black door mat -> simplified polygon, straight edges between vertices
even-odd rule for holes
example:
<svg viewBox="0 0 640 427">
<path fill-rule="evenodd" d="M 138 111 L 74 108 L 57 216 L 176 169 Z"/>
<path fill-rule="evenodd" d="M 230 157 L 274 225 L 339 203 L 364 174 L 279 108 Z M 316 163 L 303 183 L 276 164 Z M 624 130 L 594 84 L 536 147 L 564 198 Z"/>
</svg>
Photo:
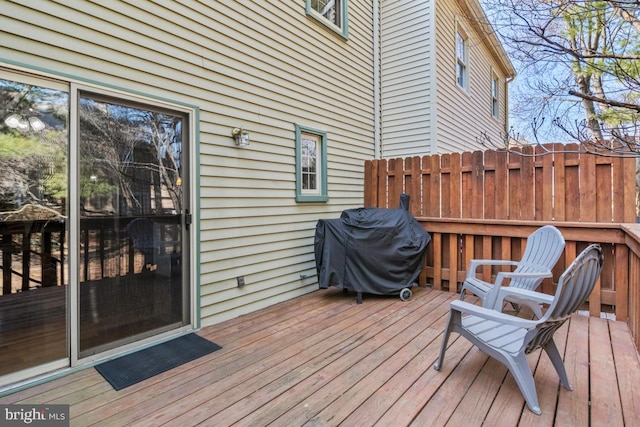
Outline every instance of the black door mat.
<svg viewBox="0 0 640 427">
<path fill-rule="evenodd" d="M 115 390 L 120 390 L 173 368 L 223 348 L 210 341 L 195 334 L 188 334 L 166 342 L 123 356 L 107 361 L 95 366 L 96 370 L 110 383 Z"/>
</svg>

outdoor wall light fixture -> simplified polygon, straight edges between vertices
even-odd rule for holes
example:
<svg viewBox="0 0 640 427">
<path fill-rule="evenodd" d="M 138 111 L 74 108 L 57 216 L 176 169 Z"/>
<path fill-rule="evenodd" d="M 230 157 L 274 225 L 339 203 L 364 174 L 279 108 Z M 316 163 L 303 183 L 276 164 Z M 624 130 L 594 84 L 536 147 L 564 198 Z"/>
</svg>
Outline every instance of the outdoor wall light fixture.
<svg viewBox="0 0 640 427">
<path fill-rule="evenodd" d="M 248 146 L 250 142 L 250 137 L 248 132 L 241 128 L 234 128 L 232 132 L 232 136 L 234 139 L 237 146 L 241 148 Z"/>
</svg>

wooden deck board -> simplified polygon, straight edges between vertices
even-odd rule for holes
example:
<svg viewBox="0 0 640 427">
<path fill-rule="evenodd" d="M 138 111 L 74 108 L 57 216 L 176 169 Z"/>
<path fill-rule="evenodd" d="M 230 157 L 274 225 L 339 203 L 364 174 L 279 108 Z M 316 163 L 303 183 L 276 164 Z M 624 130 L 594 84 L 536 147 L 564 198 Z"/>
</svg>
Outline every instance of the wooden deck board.
<svg viewBox="0 0 640 427">
<path fill-rule="evenodd" d="M 379 419 L 375 424 L 380 426 L 391 425 L 395 423 L 398 425 L 408 425 L 422 409 L 432 396 L 440 387 L 457 364 L 466 356 L 472 346 L 466 341 L 457 337 L 451 337 L 447 353 L 447 359 L 450 363 L 442 367 L 440 371 L 433 370 L 433 364 L 438 356 L 440 343 L 433 343 L 429 352 L 430 360 L 423 372 L 419 372 L 420 376 L 406 391 Z M 357 424 L 357 418 L 353 418 L 354 425 Z"/>
<path fill-rule="evenodd" d="M 323 327 L 349 306 L 334 305 L 328 308 L 323 303 L 320 310 L 315 306 L 302 306 L 295 310 L 291 307 L 284 307 L 281 323 L 262 320 L 263 330 L 247 328 L 244 333 L 226 334 L 210 338 L 221 345 L 223 349 L 195 362 L 176 369 L 184 369 L 182 373 L 174 373 L 158 399 L 157 391 L 151 390 L 141 384 L 135 385 L 122 391 L 131 389 L 131 393 L 122 393 L 120 404 L 107 406 L 101 414 L 109 419 L 119 420 L 125 417 L 125 422 L 131 422 L 144 417 L 150 409 L 157 411 L 163 409 L 165 401 L 176 402 L 176 409 L 193 409 L 189 414 L 193 416 L 207 405 L 198 396 L 205 395 L 215 403 L 224 403 L 226 399 L 232 399 L 234 389 L 244 390 L 236 386 L 255 376 L 255 372 L 263 372 L 272 365 L 281 361 L 278 351 L 287 348 L 291 345 L 299 345 L 302 340 L 320 340 L 328 333 Z M 346 315 L 342 316 L 342 324 L 348 326 L 359 321 L 366 313 L 361 306 L 357 306 Z M 208 363 L 209 359 L 214 360 L 220 369 L 203 374 L 197 368 L 198 364 Z M 81 422 L 88 421 L 96 416 L 95 411 L 87 414 L 87 419 L 80 419 Z M 169 420 L 176 416 L 170 411 L 162 414 Z M 160 380 L 172 373 L 166 373 L 156 377 Z M 221 397 L 217 397 L 228 389 L 232 391 Z M 249 351 L 243 350 L 246 345 L 254 347 Z M 128 410 L 125 415 L 120 414 L 122 409 Z M 233 375 L 226 374 L 233 371 Z"/>
<path fill-rule="evenodd" d="M 609 338 L 608 324 L 605 319 L 590 319 L 589 335 L 590 365 L 598 367 L 591 372 L 590 379 L 591 401 L 591 423 L 595 425 L 624 426 L 620 399 L 617 382 L 612 380 L 616 378 L 616 374 L 610 338 L 605 341 L 599 337 Z"/>
<path fill-rule="evenodd" d="M 424 426 L 445 425 L 459 404 L 461 399 L 471 386 L 482 368 L 489 358 L 476 348 L 472 348 L 454 369 L 431 397 L 427 403 L 420 411 L 410 424 L 416 426 Z M 435 379 L 441 381 L 446 378 L 436 376 Z M 445 364 L 450 362 L 445 358 Z"/>
<path fill-rule="evenodd" d="M 529 355 L 543 414 L 537 417 L 527 409 L 513 378 L 504 367 L 455 334 L 451 336 L 442 370 L 434 371 L 433 365 L 437 357 L 450 301 L 458 297 L 452 293 L 420 288 L 409 303 L 394 297 L 367 296 L 359 306 L 353 294 L 345 295 L 338 289 L 322 290 L 204 329 L 199 333 L 224 347 L 218 351 L 120 391 L 115 391 L 92 367 L 0 398 L 0 403 L 60 403 L 71 404 L 71 426 L 117 426 L 202 425 L 275 426 L 320 425 L 324 426 L 485 425 L 521 426 L 532 425 L 599 425 L 604 419 L 608 425 L 640 425 L 640 361 L 625 323 L 576 315 L 556 333 L 556 341 L 562 354 L 573 391 L 563 390 L 548 357 L 539 350 Z"/>
<path fill-rule="evenodd" d="M 640 425 L 640 395 L 637 391 L 640 380 L 640 371 L 633 369 L 625 369 L 625 367 L 632 367 L 638 364 L 638 356 L 632 341 L 628 340 L 629 331 L 626 325 L 620 322 L 609 322 L 612 346 L 615 357 L 616 371 L 616 376 L 620 394 L 624 417 L 625 425 L 629 426 Z"/>
<path fill-rule="evenodd" d="M 550 360 L 546 354 L 542 349 L 539 349 L 528 355 L 527 359 L 531 368 L 534 373 L 534 378 L 539 404 L 543 414 L 538 416 L 528 410 L 523 397 L 522 404 L 523 409 L 518 426 L 533 426 L 537 427 L 548 426 L 553 426 L 555 416 L 554 412 L 558 398 L 559 380 Z M 553 335 L 560 354 L 563 353 L 567 330 L 565 324 Z M 517 387 L 511 390 L 513 394 L 520 394 Z"/>
<path fill-rule="evenodd" d="M 569 326 L 570 333 L 567 339 L 567 344 L 564 355 L 564 365 L 573 391 L 569 392 L 561 388 L 559 394 L 559 403 L 556 416 L 558 425 L 575 425 L 576 427 L 589 425 L 589 356 L 588 352 L 589 340 L 589 318 L 585 316 L 574 316 L 571 320 Z"/>
<path fill-rule="evenodd" d="M 242 420 L 241 425 L 254 425 L 272 420 L 278 425 L 290 425 L 291 420 L 309 420 L 323 408 L 318 405 L 328 405 L 344 392 L 345 388 L 359 381 L 382 360 L 392 357 L 393 353 L 402 346 L 415 330 L 412 324 L 415 318 L 422 318 L 428 314 L 428 307 L 423 306 L 416 310 L 409 310 L 409 306 L 398 300 L 394 305 L 401 308 L 394 313 L 382 317 L 352 342 L 345 342 L 343 347 L 339 349 L 340 357 L 305 379 L 301 382 L 294 384 L 289 382 L 275 390 L 271 387 L 258 391 L 257 396 L 249 397 L 251 402 L 257 397 L 260 402 L 264 402 L 263 406 L 249 414 L 247 418 Z M 220 417 L 213 417 L 212 422 L 225 426 L 233 418 L 237 417 L 238 408 L 230 408 Z M 271 397 L 264 399 L 265 392 Z M 409 316 L 410 312 L 417 317 Z M 237 406 L 244 406 L 241 402 Z"/>
<path fill-rule="evenodd" d="M 468 424 L 475 425 L 480 425 L 483 421 L 488 411 L 495 400 L 498 391 L 508 371 L 506 367 L 493 359 L 489 359 L 482 368 L 480 372 L 460 401 L 456 408 L 447 422 L 448 425 L 455 426 L 460 426 Z"/>
<path fill-rule="evenodd" d="M 504 382 L 500 388 L 493 403 L 486 416 L 484 425 L 491 426 L 517 426 L 524 410 L 526 410 L 524 399 L 520 393 L 514 378 L 509 373 L 505 378 Z"/>
<path fill-rule="evenodd" d="M 407 329 L 421 332 L 400 348 L 398 340 L 390 340 L 387 344 L 398 349 L 375 368 L 376 360 L 363 360 L 357 370 L 364 371 L 365 376 L 358 382 L 344 374 L 327 385 L 335 393 L 341 393 L 331 403 L 320 410 L 317 415 L 312 418 L 310 422 L 323 425 L 330 424 L 336 420 L 342 421 L 369 399 L 374 392 L 379 389 L 405 366 L 412 365 L 414 360 L 426 345 L 432 342 L 441 335 L 445 324 L 444 315 L 448 313 L 444 305 L 420 318 L 425 324 L 413 324 Z M 439 326 L 437 330 L 426 326 L 434 324 Z M 412 337 L 400 335 L 405 340 Z M 432 319 L 436 319 L 436 323 L 431 323 Z"/>
</svg>

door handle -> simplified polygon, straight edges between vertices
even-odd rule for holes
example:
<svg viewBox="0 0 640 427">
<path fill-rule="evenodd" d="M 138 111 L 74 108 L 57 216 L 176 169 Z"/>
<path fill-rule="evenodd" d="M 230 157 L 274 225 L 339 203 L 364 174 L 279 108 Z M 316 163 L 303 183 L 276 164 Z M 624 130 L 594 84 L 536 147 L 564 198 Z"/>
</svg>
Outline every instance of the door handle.
<svg viewBox="0 0 640 427">
<path fill-rule="evenodd" d="M 188 230 L 189 228 L 189 227 L 192 223 L 192 215 L 189 211 L 189 209 L 186 209 L 185 212 L 185 225 Z"/>
</svg>

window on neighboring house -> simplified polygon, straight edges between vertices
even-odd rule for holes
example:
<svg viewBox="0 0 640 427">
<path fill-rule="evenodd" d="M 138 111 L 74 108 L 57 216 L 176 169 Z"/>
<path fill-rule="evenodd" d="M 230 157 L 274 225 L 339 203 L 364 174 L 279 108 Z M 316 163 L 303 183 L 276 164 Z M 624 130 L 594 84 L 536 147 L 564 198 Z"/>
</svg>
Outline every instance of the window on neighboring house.
<svg viewBox="0 0 640 427">
<path fill-rule="evenodd" d="M 296 125 L 295 131 L 296 137 L 296 201 L 301 202 L 323 202 L 328 200 L 327 183 L 326 137 L 326 133 L 324 132 Z"/>
<path fill-rule="evenodd" d="M 493 75 L 492 78 L 492 113 L 495 118 L 498 118 L 499 116 L 499 80 L 497 76 Z"/>
<path fill-rule="evenodd" d="M 344 37 L 348 37 L 347 22 L 347 0 L 306 0 L 306 14 L 314 18 L 323 24 L 340 34 Z"/>
<path fill-rule="evenodd" d="M 465 34 L 459 29 L 456 33 L 456 76 L 457 84 L 461 87 L 466 90 L 468 87 L 468 40 Z"/>
</svg>

